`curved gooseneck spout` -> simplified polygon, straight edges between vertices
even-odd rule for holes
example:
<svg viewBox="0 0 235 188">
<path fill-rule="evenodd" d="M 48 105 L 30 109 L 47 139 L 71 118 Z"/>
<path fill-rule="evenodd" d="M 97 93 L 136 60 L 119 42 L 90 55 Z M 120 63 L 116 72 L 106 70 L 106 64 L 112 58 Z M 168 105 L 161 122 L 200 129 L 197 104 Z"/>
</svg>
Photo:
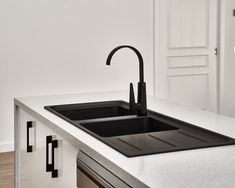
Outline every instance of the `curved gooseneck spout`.
<svg viewBox="0 0 235 188">
<path fill-rule="evenodd" d="M 146 85 L 144 81 L 144 71 L 143 58 L 140 52 L 135 48 L 131 46 L 127 45 L 121 45 L 123 46 L 119 46 L 113 49 L 108 56 L 106 61 L 106 65 L 110 65 L 111 64 L 111 60 L 114 54 L 119 50 L 123 48 L 128 48 L 134 51 L 136 54 L 138 58 L 139 62 L 139 75 L 138 92 L 138 96 L 137 103 L 135 103 L 135 101 L 133 85 L 134 84 L 130 83 L 130 89 L 129 106 L 130 110 L 137 113 L 138 116 L 143 116 L 147 115 L 147 111 L 146 92 Z"/>
<path fill-rule="evenodd" d="M 139 51 L 135 48 L 131 46 L 125 45 L 121 45 L 123 46 L 119 46 L 113 49 L 108 56 L 106 61 L 106 65 L 110 65 L 111 61 L 112 58 L 115 53 L 119 50 L 123 48 L 128 48 L 133 50 L 136 54 L 138 58 L 139 62 L 139 82 L 144 82 L 144 71 L 143 58 Z"/>
</svg>

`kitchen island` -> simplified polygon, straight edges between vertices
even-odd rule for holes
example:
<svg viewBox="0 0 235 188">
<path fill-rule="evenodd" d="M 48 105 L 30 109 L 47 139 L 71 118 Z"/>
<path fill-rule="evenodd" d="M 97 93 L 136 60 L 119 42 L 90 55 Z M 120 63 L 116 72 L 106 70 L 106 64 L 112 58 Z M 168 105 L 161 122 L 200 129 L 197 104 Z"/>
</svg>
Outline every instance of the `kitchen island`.
<svg viewBox="0 0 235 188">
<path fill-rule="evenodd" d="M 15 127 L 16 169 L 16 185 L 23 188 L 32 187 L 76 187 L 76 157 L 79 150 L 84 152 L 125 182 L 131 187 L 176 188 L 217 188 L 215 187 L 233 188 L 235 184 L 235 145 L 182 151 L 128 158 L 85 132 L 59 117 L 44 109 L 44 106 L 52 105 L 81 103 L 120 100 L 128 101 L 128 92 L 122 91 L 116 92 L 101 92 L 48 96 L 28 97 L 15 99 Z M 148 109 L 198 126 L 230 137 L 235 138 L 235 119 L 230 118 L 205 111 L 185 106 L 148 96 Z M 46 164 L 44 164 L 45 153 L 41 152 L 38 157 L 33 154 L 43 149 L 44 143 L 40 145 L 40 139 L 46 139 L 41 137 L 39 127 L 44 127 L 50 131 L 50 135 L 57 135 L 59 142 L 59 147 L 65 148 L 57 151 L 57 160 L 58 178 L 52 178 L 48 172 L 42 175 L 45 170 Z M 21 129 L 24 124 L 23 119 L 27 122 L 32 122 L 33 129 L 30 133 L 30 138 L 34 138 L 29 141 L 32 146 L 32 152 L 27 153 L 24 146 L 25 140 Z M 66 156 L 70 151 L 71 155 Z M 29 161 L 30 157 L 34 161 Z"/>
</svg>

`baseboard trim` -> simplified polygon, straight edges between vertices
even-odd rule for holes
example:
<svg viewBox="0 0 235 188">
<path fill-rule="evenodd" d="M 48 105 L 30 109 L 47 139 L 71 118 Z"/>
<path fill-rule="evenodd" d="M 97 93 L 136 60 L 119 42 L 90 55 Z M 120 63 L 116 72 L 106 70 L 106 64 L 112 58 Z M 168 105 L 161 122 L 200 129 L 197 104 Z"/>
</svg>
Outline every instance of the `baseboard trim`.
<svg viewBox="0 0 235 188">
<path fill-rule="evenodd" d="M 12 142 L 8 143 L 0 143 L 0 153 L 9 152 L 15 151 L 14 150 L 14 143 L 10 143 Z"/>
</svg>

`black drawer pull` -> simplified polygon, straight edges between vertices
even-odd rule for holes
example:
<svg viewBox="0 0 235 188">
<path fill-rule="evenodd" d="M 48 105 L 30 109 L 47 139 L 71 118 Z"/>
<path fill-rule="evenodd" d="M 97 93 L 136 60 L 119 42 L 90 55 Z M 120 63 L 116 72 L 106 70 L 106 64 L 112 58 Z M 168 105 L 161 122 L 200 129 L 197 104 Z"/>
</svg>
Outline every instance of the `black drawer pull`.
<svg viewBox="0 0 235 188">
<path fill-rule="evenodd" d="M 59 170 L 55 169 L 55 165 L 54 162 L 55 164 L 54 158 L 55 158 L 54 154 L 55 152 L 55 148 L 58 148 L 58 140 L 54 140 L 53 141 L 52 136 L 47 136 L 46 139 L 46 172 L 51 172 L 51 177 L 54 178 L 58 177 L 58 171 Z M 52 161 L 51 159 L 51 164 L 49 164 L 49 144 L 51 144 L 52 156 L 51 154 Z"/>
<path fill-rule="evenodd" d="M 26 129 L 27 135 L 27 145 L 26 143 L 27 147 L 27 149 L 26 147 L 27 151 L 28 152 L 32 152 L 32 145 L 29 145 L 29 129 L 33 127 L 32 125 L 32 121 L 28 121 L 27 124 L 27 129 L 26 127 L 27 131 Z"/>
</svg>

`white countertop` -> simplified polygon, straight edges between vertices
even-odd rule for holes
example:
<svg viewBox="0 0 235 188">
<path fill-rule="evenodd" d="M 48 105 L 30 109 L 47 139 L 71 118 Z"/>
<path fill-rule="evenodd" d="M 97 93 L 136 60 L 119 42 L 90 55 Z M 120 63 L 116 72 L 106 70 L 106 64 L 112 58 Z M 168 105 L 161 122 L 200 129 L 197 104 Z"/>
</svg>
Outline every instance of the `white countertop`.
<svg viewBox="0 0 235 188">
<path fill-rule="evenodd" d="M 150 187 L 157 188 L 235 188 L 235 145 L 226 146 L 176 152 L 144 156 L 140 157 L 128 158 L 83 131 L 48 111 L 44 109 L 44 106 L 49 105 L 67 104 L 89 102 L 117 100 L 123 100 L 128 101 L 128 92 L 98 92 L 96 93 L 72 94 L 66 95 L 19 98 L 15 100 L 16 105 L 22 108 L 40 120 L 45 120 L 44 123 L 57 132 L 76 145 L 76 139 L 85 144 L 98 154 L 103 156 L 121 169 Z M 235 119 L 196 109 L 172 103 L 152 97 L 148 96 L 148 109 L 185 121 L 210 130 L 235 138 Z"/>
</svg>

